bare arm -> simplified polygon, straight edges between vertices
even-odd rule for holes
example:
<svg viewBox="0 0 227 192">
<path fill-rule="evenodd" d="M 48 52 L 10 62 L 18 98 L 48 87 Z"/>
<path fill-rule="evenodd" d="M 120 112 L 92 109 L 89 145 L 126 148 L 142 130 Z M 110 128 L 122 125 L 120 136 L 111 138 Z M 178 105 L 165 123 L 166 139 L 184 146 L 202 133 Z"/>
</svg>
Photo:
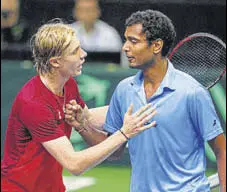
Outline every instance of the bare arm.
<svg viewBox="0 0 227 192">
<path fill-rule="evenodd" d="M 85 141 L 89 146 L 93 146 L 100 143 L 108 137 L 106 132 L 103 131 L 103 126 L 105 121 L 106 115 L 108 108 L 108 106 L 90 109 L 89 110 L 87 106 L 85 106 L 83 110 L 73 99 L 71 103 L 66 105 L 66 112 L 65 116 L 67 123 L 68 123 L 73 127 L 74 127 L 77 132 L 82 136 Z"/>
<path fill-rule="evenodd" d="M 103 126 L 105 122 L 106 116 L 108 110 L 108 106 L 103 106 L 105 107 L 101 107 L 89 109 L 89 113 L 88 113 L 90 117 L 88 123 L 86 127 L 86 131 L 81 132 L 81 135 L 89 146 L 94 146 L 92 145 L 97 144 L 102 141 L 108 137 L 106 132 L 100 131 L 98 130 L 103 130 Z M 120 146 L 108 159 L 109 160 L 115 160 L 120 159 L 123 153 L 126 146 L 127 142 L 126 142 Z M 97 139 L 95 142 L 91 142 L 96 138 Z"/>
<path fill-rule="evenodd" d="M 86 105 L 83 110 L 83 112 L 81 107 L 77 104 L 75 100 L 71 100 L 70 103 L 66 105 L 66 116 L 65 116 L 68 123 L 75 128 L 89 146 L 93 146 L 103 141 L 108 137 L 108 133 L 103 131 L 103 127 L 108 109 L 108 106 L 101 107 L 89 109 Z M 125 147 L 127 143 L 125 142 L 124 144 L 109 157 L 108 156 L 108 160 L 115 160 L 120 159 L 124 151 Z M 82 116 L 82 118 L 81 119 L 78 115 Z M 82 122 L 80 124 L 78 120 Z M 80 111 L 80 113 L 76 112 Z"/>
<path fill-rule="evenodd" d="M 87 117 L 88 120 L 85 120 L 84 127 L 84 129 L 80 131 L 80 134 L 88 145 L 91 146 L 98 144 L 108 138 L 108 133 L 103 131 L 103 126 L 105 122 L 106 116 L 106 114 L 108 110 L 108 106 L 101 107 L 89 109 L 88 109 L 86 105 L 84 109 L 86 111 Z M 115 160 L 120 159 L 124 151 L 127 142 L 126 142 L 120 146 L 109 158 L 108 156 L 108 160 Z"/>
<path fill-rule="evenodd" d="M 155 115 L 155 109 L 148 109 L 151 105 L 147 105 L 139 110 L 139 111 L 132 115 L 132 105 L 131 105 L 125 115 L 123 127 L 121 129 L 122 133 L 118 131 L 106 139 L 102 142 L 94 146 L 84 150 L 77 152 L 74 151 L 72 146 L 69 140 L 64 136 L 54 140 L 48 141 L 43 143 L 43 145 L 48 152 L 64 167 L 69 170 L 72 174 L 78 175 L 91 168 L 98 164 L 108 157 L 115 151 L 124 143 L 127 141 L 126 137 L 130 138 L 138 134 L 144 130 L 149 128 L 155 125 L 155 122 L 153 122 L 149 125 L 143 125 L 148 121 Z"/>
<path fill-rule="evenodd" d="M 221 188 L 221 192 L 227 191 L 226 190 L 226 140 L 224 134 L 222 134 L 213 139 L 214 140 L 209 141 L 209 143 L 215 154 L 217 161 L 218 172 L 220 183 Z"/>
<path fill-rule="evenodd" d="M 103 130 L 103 126 L 105 122 L 106 116 L 108 109 L 109 106 L 102 106 L 104 107 L 90 108 L 89 110 L 87 119 L 88 119 L 89 126 L 100 130 Z"/>
<path fill-rule="evenodd" d="M 120 132 L 119 132 L 97 145 L 81 151 L 77 152 L 75 152 L 72 146 L 72 145 L 66 136 L 65 136 L 46 142 L 43 143 L 44 148 L 64 167 L 69 170 L 72 174 L 76 175 L 80 175 L 81 174 L 87 170 L 95 166 L 100 163 L 113 153 L 120 145 L 126 141 L 126 140 Z"/>
<path fill-rule="evenodd" d="M 89 110 L 87 106 L 85 106 L 83 110 L 76 102 L 77 101 L 73 100 L 68 104 L 66 106 L 66 113 L 65 117 L 68 123 L 75 128 L 89 146 L 93 146 L 101 142 L 107 138 L 108 136 L 106 132 L 102 131 L 108 109 L 108 106 L 90 109 Z M 125 143 L 109 158 L 107 159 L 110 160 L 115 160 L 120 159 L 124 151 L 125 147 L 127 143 Z"/>
</svg>

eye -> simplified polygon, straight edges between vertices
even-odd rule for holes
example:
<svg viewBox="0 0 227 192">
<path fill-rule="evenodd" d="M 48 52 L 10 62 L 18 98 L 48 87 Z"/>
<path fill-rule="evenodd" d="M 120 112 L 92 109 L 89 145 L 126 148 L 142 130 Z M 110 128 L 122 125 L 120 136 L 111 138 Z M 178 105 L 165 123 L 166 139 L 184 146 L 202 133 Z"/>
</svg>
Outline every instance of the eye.
<svg viewBox="0 0 227 192">
<path fill-rule="evenodd" d="M 79 47 L 75 49 L 72 53 L 72 55 L 76 55 L 80 47 Z"/>
<path fill-rule="evenodd" d="M 133 39 L 131 40 L 130 40 L 132 44 L 136 44 L 137 42 L 138 41 Z"/>
</svg>

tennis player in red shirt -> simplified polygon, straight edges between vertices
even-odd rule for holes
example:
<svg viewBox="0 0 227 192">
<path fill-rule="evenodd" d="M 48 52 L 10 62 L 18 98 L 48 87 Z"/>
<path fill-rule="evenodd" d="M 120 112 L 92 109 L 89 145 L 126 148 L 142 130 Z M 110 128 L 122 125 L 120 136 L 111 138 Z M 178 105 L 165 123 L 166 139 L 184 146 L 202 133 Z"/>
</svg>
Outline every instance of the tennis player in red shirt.
<svg viewBox="0 0 227 192">
<path fill-rule="evenodd" d="M 79 107 L 87 109 L 85 121 L 84 119 L 78 120 L 78 126 L 73 127 L 79 132 L 83 131 L 87 125 L 94 128 L 100 128 L 104 123 L 107 107 L 102 107 L 89 111 L 79 93 L 76 81 L 72 78 L 81 74 L 82 66 L 85 60 L 86 52 L 80 47 L 80 43 L 76 37 L 72 28 L 69 25 L 62 23 L 59 19 L 40 27 L 36 34 L 32 38 L 31 42 L 35 67 L 38 74 L 35 76 L 24 85 L 16 97 L 9 117 L 4 146 L 4 155 L 1 164 L 1 191 L 16 192 L 64 192 L 65 188 L 62 178 L 62 171 L 63 167 L 67 169 L 73 174 L 78 175 L 98 164 L 108 157 L 130 138 L 136 135 L 142 131 L 155 125 L 155 122 L 148 125 L 143 124 L 152 118 L 155 112 L 148 104 L 132 115 L 132 104 L 125 115 L 124 124 L 121 129 L 99 144 L 81 151 L 75 152 L 69 140 L 72 128 L 69 121 L 65 121 L 65 105 L 73 101 L 77 103 Z M 82 124 L 86 123 L 86 126 Z"/>
</svg>

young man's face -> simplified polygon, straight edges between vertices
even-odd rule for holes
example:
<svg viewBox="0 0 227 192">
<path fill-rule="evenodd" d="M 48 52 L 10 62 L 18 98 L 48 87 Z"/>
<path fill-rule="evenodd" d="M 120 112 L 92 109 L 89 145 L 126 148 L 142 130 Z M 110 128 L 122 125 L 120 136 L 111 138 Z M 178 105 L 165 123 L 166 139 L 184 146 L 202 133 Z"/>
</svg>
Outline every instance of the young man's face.
<svg viewBox="0 0 227 192">
<path fill-rule="evenodd" d="M 129 26 L 127 27 L 124 35 L 125 35 L 126 42 L 124 43 L 123 48 L 122 48 L 125 52 L 128 58 L 130 64 L 129 66 L 133 68 L 137 68 L 142 69 L 147 65 L 145 64 L 152 64 L 153 56 L 153 47 L 152 43 L 149 47 L 147 40 L 146 41 L 146 36 L 142 31 L 142 24 L 134 24 L 136 25 Z"/>
<path fill-rule="evenodd" d="M 60 59 L 61 66 L 60 73 L 62 73 L 63 76 L 77 76 L 81 74 L 82 72 L 82 65 L 83 65 L 85 61 L 85 56 L 86 58 L 87 54 L 81 47 L 77 45 L 72 49 L 71 50 L 67 55 L 61 58 Z"/>
</svg>

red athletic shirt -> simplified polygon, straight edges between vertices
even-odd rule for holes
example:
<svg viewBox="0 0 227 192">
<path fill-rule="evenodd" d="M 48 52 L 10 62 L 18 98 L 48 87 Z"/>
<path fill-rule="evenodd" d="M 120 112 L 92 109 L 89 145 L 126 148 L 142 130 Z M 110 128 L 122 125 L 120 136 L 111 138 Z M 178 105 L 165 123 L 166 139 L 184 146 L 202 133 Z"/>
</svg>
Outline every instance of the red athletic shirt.
<svg viewBox="0 0 227 192">
<path fill-rule="evenodd" d="M 44 148 L 41 143 L 47 141 L 55 139 L 64 136 L 70 137 L 72 127 L 64 122 L 64 118 L 63 105 L 73 99 L 84 108 L 85 104 L 80 96 L 76 82 L 72 77 L 67 81 L 64 87 L 64 97 L 60 97 L 55 95 L 49 90 L 44 85 L 41 81 L 39 76 L 36 76 L 26 83 L 16 97 L 9 117 L 4 146 L 4 155 L 1 164 L 1 191 L 18 192 L 62 192 L 66 190 L 62 180 L 62 167 Z"/>
</svg>

